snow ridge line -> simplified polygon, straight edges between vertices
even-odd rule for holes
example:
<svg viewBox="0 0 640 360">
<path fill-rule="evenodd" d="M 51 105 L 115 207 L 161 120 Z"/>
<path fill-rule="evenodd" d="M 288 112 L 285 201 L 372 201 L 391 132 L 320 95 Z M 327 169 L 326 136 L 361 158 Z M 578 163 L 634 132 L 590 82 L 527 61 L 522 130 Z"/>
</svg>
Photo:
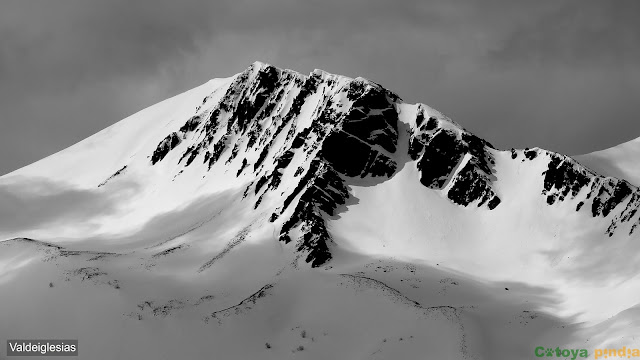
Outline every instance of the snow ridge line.
<svg viewBox="0 0 640 360">
<path fill-rule="evenodd" d="M 471 160 L 472 156 L 469 152 L 466 152 L 461 159 L 454 169 L 449 175 L 448 179 L 446 181 L 441 190 L 446 195 L 454 184 L 455 184 L 455 180 L 458 174 L 467 164 Z"/>
</svg>

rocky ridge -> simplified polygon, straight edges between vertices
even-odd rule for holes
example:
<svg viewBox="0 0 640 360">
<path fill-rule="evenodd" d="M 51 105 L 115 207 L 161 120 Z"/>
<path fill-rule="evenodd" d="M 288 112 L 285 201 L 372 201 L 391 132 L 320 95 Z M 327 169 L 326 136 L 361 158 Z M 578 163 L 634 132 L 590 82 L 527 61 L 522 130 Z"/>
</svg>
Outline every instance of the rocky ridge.
<svg viewBox="0 0 640 360">
<path fill-rule="evenodd" d="M 234 167 L 235 176 L 249 178 L 243 199 L 252 202 L 254 210 L 261 206 L 265 197 L 276 199 L 277 207 L 271 210 L 270 222 L 283 221 L 278 240 L 289 243 L 295 240 L 297 250 L 306 255 L 306 261 L 316 268 L 331 259 L 330 245 L 333 240 L 326 226 L 326 216 L 333 216 L 349 197 L 349 186 L 357 179 L 388 179 L 395 174 L 404 161 L 413 160 L 420 174 L 419 181 L 427 188 L 440 191 L 452 202 L 465 207 L 473 205 L 491 211 L 500 205 L 501 199 L 493 184 L 497 175 L 494 168 L 497 149 L 444 116 L 429 114 L 426 105 L 418 104 L 415 116 L 407 130 L 401 127 L 398 106 L 403 103 L 399 96 L 372 81 L 361 78 L 353 79 L 316 70 L 308 76 L 257 62 L 235 77 L 220 100 L 215 102 L 208 96 L 178 131 L 167 135 L 150 155 L 150 164 L 154 165 L 164 160 L 170 151 L 181 151 L 178 165 L 188 167 L 199 163 L 205 171 L 212 171 L 217 166 Z M 621 224 L 636 219 L 629 232 L 630 236 L 640 222 L 635 216 L 640 205 L 640 191 L 624 180 L 600 176 L 567 156 L 537 149 L 511 150 L 511 161 L 535 161 L 544 157 L 548 162 L 540 195 L 545 197 L 549 206 L 568 200 L 577 201 L 576 211 L 581 211 L 588 202 L 592 216 L 613 217 L 606 233 L 611 237 Z M 282 182 L 292 183 L 296 186 L 282 187 Z M 408 139 L 406 146 L 399 144 L 400 139 Z M 397 150 L 406 148 L 409 154 L 402 154 Z M 407 131 L 407 137 L 401 136 L 401 131 Z"/>
</svg>

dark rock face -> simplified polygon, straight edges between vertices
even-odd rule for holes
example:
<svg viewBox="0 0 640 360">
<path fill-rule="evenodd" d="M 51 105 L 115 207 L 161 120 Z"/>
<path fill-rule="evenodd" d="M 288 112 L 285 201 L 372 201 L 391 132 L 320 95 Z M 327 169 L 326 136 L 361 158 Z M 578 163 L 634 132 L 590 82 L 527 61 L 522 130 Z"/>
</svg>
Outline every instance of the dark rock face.
<svg viewBox="0 0 640 360">
<path fill-rule="evenodd" d="M 448 182 L 452 184 L 446 196 L 454 203 L 465 206 L 477 201 L 478 206 L 487 205 L 492 211 L 501 201 L 492 187 L 492 167 L 495 161 L 490 151 L 493 147 L 489 143 L 458 127 L 444 128 L 445 119 L 439 120 L 435 117 L 429 117 L 429 121 L 425 122 L 424 107 L 419 107 L 416 117 L 416 127 L 409 138 L 409 155 L 413 160 L 417 160 L 417 166 L 420 171 L 420 182 L 425 186 L 432 189 L 443 189 Z"/>
<path fill-rule="evenodd" d="M 453 185 L 449 191 L 448 196 L 454 203 L 466 206 L 472 202 L 478 200 L 478 208 L 486 203 L 488 207 L 491 211 L 500 204 L 501 200 L 492 189 L 490 181 L 485 174 L 469 161 L 458 173 L 455 177 Z"/>
<path fill-rule="evenodd" d="M 606 231 L 607 235 L 612 236 L 619 225 L 628 222 L 635 216 L 637 212 L 640 207 L 640 190 L 636 189 L 631 195 L 626 207 L 616 216 L 612 220 L 609 226 Z M 631 227 L 629 231 L 629 235 L 632 235 L 640 222 L 640 218 Z"/>
<path fill-rule="evenodd" d="M 567 200 L 577 198 L 581 190 L 588 188 L 588 192 L 576 207 L 576 211 L 580 211 L 587 201 L 591 200 L 591 217 L 606 217 L 613 213 L 619 206 L 629 199 L 625 208 L 619 211 L 612 219 L 610 224 L 605 233 L 609 236 L 613 236 L 617 228 L 624 223 L 630 221 L 640 207 L 640 191 L 625 180 L 601 176 L 584 167 L 569 157 L 551 152 L 546 152 L 551 159 L 548 164 L 548 169 L 543 172 L 544 178 L 544 186 L 542 194 L 547 196 L 547 203 L 550 205 Z M 629 236 L 633 233 L 640 222 L 639 220 L 630 227 Z"/>
<path fill-rule="evenodd" d="M 364 177 L 370 174 L 376 176 L 389 176 L 393 174 L 396 167 L 394 162 L 386 156 L 376 151 L 356 138 L 346 133 L 337 131 L 330 134 L 323 143 L 323 150 L 321 155 L 327 162 L 331 163 L 336 170 L 344 175 L 352 177 L 359 176 Z"/>
<path fill-rule="evenodd" d="M 547 202 L 551 205 L 558 201 L 564 201 L 569 195 L 571 199 L 576 197 L 581 190 L 591 184 L 590 192 L 586 195 L 586 199 L 592 199 L 591 213 L 593 217 L 600 216 L 607 217 L 613 209 L 629 196 L 633 191 L 632 186 L 626 181 L 613 178 L 608 178 L 598 175 L 583 167 L 569 157 L 557 154 L 551 154 L 551 160 L 548 165 L 548 169 L 544 172 L 544 187 L 542 194 L 547 196 Z"/>
<path fill-rule="evenodd" d="M 525 157 L 529 160 L 532 160 L 536 158 L 538 153 L 534 150 L 525 149 L 524 153 Z"/>
<path fill-rule="evenodd" d="M 281 213 L 285 211 L 295 197 L 301 196 L 290 218 L 284 222 L 279 238 L 286 243 L 292 242 L 290 231 L 295 227 L 299 225 L 303 235 L 297 245 L 297 251 L 308 251 L 306 262 L 310 262 L 312 267 L 320 266 L 330 259 L 331 255 L 328 245 L 332 240 L 325 224 L 323 214 L 332 215 L 337 207 L 344 204 L 349 195 L 348 189 L 339 174 L 325 160 L 315 159 L 311 164 L 310 168 L 304 178 L 294 190 L 286 199 Z M 279 217 L 275 215 L 272 219 Z"/>
<path fill-rule="evenodd" d="M 205 155 L 205 162 L 208 163 L 208 170 L 218 161 L 226 147 L 227 137 L 223 136 L 213 147 L 211 151 L 206 153 L 209 155 Z"/>
<path fill-rule="evenodd" d="M 443 130 L 437 132 L 425 145 L 422 155 L 418 162 L 418 167 L 421 171 L 421 175 L 420 182 L 425 186 L 431 188 L 442 188 L 453 170 L 458 165 L 465 153 L 465 149 L 461 142 L 457 138 L 458 135 L 449 130 Z"/>
<path fill-rule="evenodd" d="M 180 132 L 185 134 L 189 132 L 192 132 L 197 128 L 201 121 L 201 117 L 199 116 L 194 116 L 185 123 L 179 130 Z"/>
<path fill-rule="evenodd" d="M 279 77 L 276 69 L 272 66 L 268 66 L 263 70 L 258 72 L 256 77 L 250 88 L 246 86 L 243 90 L 255 96 L 252 100 L 249 96 L 241 96 L 238 104 L 229 122 L 229 128 L 236 126 L 238 132 L 242 133 L 250 122 L 262 108 L 266 101 L 272 94 L 278 84 Z"/>
<path fill-rule="evenodd" d="M 199 147 L 197 147 L 189 146 L 185 152 L 183 154 L 179 160 L 178 163 L 179 165 L 182 161 L 182 160 L 188 157 L 187 161 L 185 165 L 186 166 L 190 165 L 198 154 L 199 152 Z"/>
<path fill-rule="evenodd" d="M 225 163 L 226 164 L 228 164 L 234 160 L 237 156 L 239 151 L 240 145 L 239 143 L 236 143 L 233 148 L 231 152 L 229 157 Z"/>
<path fill-rule="evenodd" d="M 354 102 L 349 112 L 341 112 L 337 110 L 338 105 L 330 98 L 323 99 L 324 105 L 312 126 L 301 131 L 293 139 L 287 154 L 296 149 L 302 148 L 308 138 L 324 139 L 319 147 L 310 146 L 302 150 L 311 151 L 318 150 L 307 171 L 294 190 L 287 196 L 279 213 L 274 213 L 270 220 L 275 221 L 291 206 L 295 198 L 299 198 L 289 219 L 284 222 L 279 238 L 286 243 L 292 241 L 290 231 L 298 226 L 302 235 L 298 241 L 297 250 L 308 252 L 306 262 L 310 262 L 312 267 L 320 266 L 331 258 L 328 244 L 333 240 L 326 227 L 324 215 L 333 215 L 336 208 L 345 203 L 349 195 L 348 187 L 349 177 L 390 176 L 395 172 L 397 165 L 388 154 L 396 151 L 397 141 L 397 113 L 393 104 L 392 96 L 376 84 L 372 84 L 362 80 L 354 80 L 337 93 L 346 91 L 347 98 Z M 276 170 L 286 166 L 290 161 L 288 156 L 277 159 Z M 301 175 L 304 169 L 299 167 L 294 175 Z"/>
<path fill-rule="evenodd" d="M 367 176 L 391 176 L 395 171 L 398 165 L 388 155 L 396 151 L 398 135 L 398 115 L 389 95 L 381 88 L 365 84 L 361 81 L 354 80 L 347 89 L 347 97 L 353 102 L 351 109 L 345 116 L 340 117 L 336 120 L 341 122 L 342 127 L 331 132 L 325 139 L 322 145 L 321 155 L 335 170 L 344 175 L 352 177 L 359 176 L 363 178 Z"/>
<path fill-rule="evenodd" d="M 574 162 L 570 161 L 565 157 L 556 154 L 552 156 L 549 162 L 547 171 L 543 172 L 544 178 L 544 187 L 542 191 L 542 195 L 547 195 L 547 204 L 554 204 L 556 200 L 563 201 L 568 194 L 571 194 L 571 198 L 575 198 L 579 191 L 584 187 L 588 185 L 594 175 L 585 169 L 580 167 Z"/>
<path fill-rule="evenodd" d="M 248 159 L 244 158 L 240 168 L 236 174 L 236 177 L 240 176 L 240 175 L 243 171 L 247 165 L 247 160 Z"/>
<path fill-rule="evenodd" d="M 173 132 L 160 142 L 153 154 L 151 158 L 151 164 L 155 164 L 163 159 L 167 155 L 169 151 L 176 147 L 182 141 L 176 132 Z"/>
<path fill-rule="evenodd" d="M 395 152 L 397 143 L 398 117 L 395 107 L 388 95 L 382 88 L 368 85 L 362 86 L 361 81 L 356 80 L 350 83 L 350 87 L 347 90 L 347 97 L 354 101 L 350 110 L 345 117 L 342 124 L 342 130 L 346 133 L 354 136 L 360 140 L 370 145 L 378 145 L 388 152 L 391 153 Z M 351 93 L 354 86 L 361 95 L 357 97 Z"/>
<path fill-rule="evenodd" d="M 600 215 L 607 217 L 612 210 L 631 194 L 632 191 L 629 184 L 625 181 L 610 178 L 601 182 L 598 188 L 598 194 L 594 197 L 592 205 L 592 214 L 594 217 Z"/>
</svg>

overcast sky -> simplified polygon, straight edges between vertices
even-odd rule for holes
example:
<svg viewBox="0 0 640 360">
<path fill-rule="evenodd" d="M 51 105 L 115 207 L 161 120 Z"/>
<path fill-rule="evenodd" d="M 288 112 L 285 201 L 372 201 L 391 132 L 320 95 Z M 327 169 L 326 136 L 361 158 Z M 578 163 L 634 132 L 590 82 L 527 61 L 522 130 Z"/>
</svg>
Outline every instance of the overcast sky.
<svg viewBox="0 0 640 360">
<path fill-rule="evenodd" d="M 499 148 L 538 146 L 572 155 L 599 150 L 640 136 L 640 20 L 640 0 L 576 0 L 572 1 L 470 0 L 274 0 L 147 0 L 1 0 L 0 11 L 0 174 L 4 174 L 69 146 L 139 110 L 212 79 L 236 74 L 257 60 L 306 73 L 318 68 L 351 77 L 364 76 L 384 85 L 409 102 L 423 102 L 439 110 Z"/>
</svg>

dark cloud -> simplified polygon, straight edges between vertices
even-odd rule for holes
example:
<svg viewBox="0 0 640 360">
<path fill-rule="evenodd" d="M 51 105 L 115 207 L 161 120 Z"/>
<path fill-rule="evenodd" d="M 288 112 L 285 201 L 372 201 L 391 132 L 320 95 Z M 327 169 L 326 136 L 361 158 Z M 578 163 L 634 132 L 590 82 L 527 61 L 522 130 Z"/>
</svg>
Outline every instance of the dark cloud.
<svg viewBox="0 0 640 360">
<path fill-rule="evenodd" d="M 492 52 L 492 60 L 496 60 L 496 66 L 507 66 L 524 62 L 529 64 L 546 63 L 568 66 L 604 66 L 615 67 L 631 65 L 635 67 L 640 59 L 640 49 L 637 45 L 640 41 L 640 24 L 637 20 L 637 16 L 640 12 L 640 3 L 636 1 L 621 1 L 611 2 L 574 0 L 558 2 L 556 7 L 543 12 L 525 22 L 516 24 L 503 43 L 501 47 Z"/>
<path fill-rule="evenodd" d="M 632 97 L 640 91 L 640 75 L 638 49 L 637 1 L 612 2 L 571 0 L 543 2 L 518 0 L 458 1 L 433 0 L 396 2 L 383 0 L 323 1 L 270 0 L 102 1 L 94 0 L 26 1 L 12 0 L 0 2 L 0 125 L 0 173 L 7 172 L 59 150 L 151 104 L 198 85 L 213 77 L 226 77 L 241 71 L 256 59 L 303 72 L 319 68 L 353 77 L 366 76 L 397 92 L 408 102 L 420 101 L 437 108 L 500 147 L 539 146 L 571 154 L 582 153 L 608 147 L 640 135 L 640 122 L 634 121 L 640 106 Z"/>
<path fill-rule="evenodd" d="M 159 65 L 186 52 L 197 51 L 196 42 L 201 38 L 211 38 L 212 24 L 210 17 L 216 8 L 223 8 L 225 3 L 196 0 L 176 1 L 161 0 L 150 2 L 117 0 L 107 1 L 64 0 L 60 1 L 9 1 L 2 4 L 0 14 L 0 81 L 19 81 L 25 86 L 41 86 L 47 88 L 64 89 L 68 86 L 78 86 L 84 81 L 96 81 L 107 77 L 154 72 Z"/>
<path fill-rule="evenodd" d="M 0 82 L 13 81 L 26 86 L 54 87 L 59 90 L 80 85 L 84 82 L 100 80 L 114 76 L 153 74 L 164 63 L 180 60 L 182 55 L 200 52 L 201 45 L 224 33 L 258 33 L 280 29 L 289 30 L 335 29 L 341 32 L 382 20 L 408 21 L 414 23 L 422 20 L 416 4 L 411 2 L 401 5 L 394 5 L 386 1 L 354 1 L 340 6 L 322 1 L 309 1 L 301 5 L 298 1 L 280 0 L 274 2 L 189 0 L 183 1 L 160 0 L 151 2 L 120 0 L 109 1 L 64 0 L 60 1 L 14 1 L 2 2 L 0 15 Z M 240 66 L 248 66 L 249 62 Z"/>
<path fill-rule="evenodd" d="M 112 192 L 107 193 L 103 191 L 78 189 L 62 184 L 39 178 L 20 178 L 8 183 L 0 184 L 0 232 L 9 232 L 52 226 L 64 222 L 82 222 L 96 216 L 113 214 L 117 209 L 117 204 L 121 202 L 123 196 L 128 196 L 137 188 L 136 184 L 129 182 L 119 182 Z"/>
</svg>

